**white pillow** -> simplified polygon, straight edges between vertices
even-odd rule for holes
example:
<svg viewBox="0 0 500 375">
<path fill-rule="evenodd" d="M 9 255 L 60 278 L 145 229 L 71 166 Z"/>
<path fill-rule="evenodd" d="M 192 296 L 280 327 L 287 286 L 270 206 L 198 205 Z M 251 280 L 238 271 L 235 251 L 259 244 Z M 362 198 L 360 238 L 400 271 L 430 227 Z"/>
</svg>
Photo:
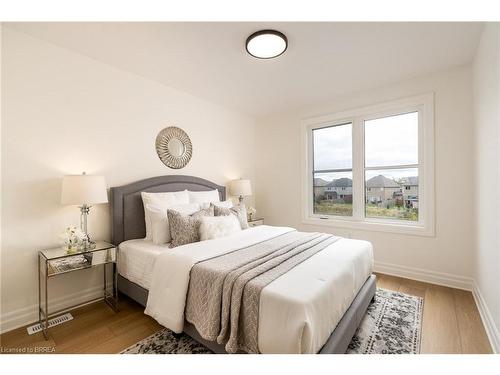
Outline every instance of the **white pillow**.
<svg viewBox="0 0 500 375">
<path fill-rule="evenodd" d="M 199 231 L 200 237 L 200 241 L 208 240 L 217 238 L 224 237 L 233 233 L 241 231 L 241 227 L 237 218 L 233 214 L 228 216 L 210 217 L 202 217 L 200 226 Z"/>
<path fill-rule="evenodd" d="M 189 203 L 201 203 L 220 202 L 220 199 L 218 190 L 212 190 L 210 191 L 197 191 L 195 192 L 189 191 Z"/>
<path fill-rule="evenodd" d="M 170 229 L 168 221 L 167 210 L 171 209 L 179 212 L 184 215 L 190 215 L 200 210 L 200 205 L 196 203 L 190 204 L 178 205 L 172 206 L 166 209 L 152 205 L 147 205 L 146 208 L 149 217 L 151 221 L 152 240 L 154 244 L 158 245 L 162 245 L 171 241 Z"/>
<path fill-rule="evenodd" d="M 153 193 L 145 192 L 141 192 L 141 195 L 145 212 L 146 238 L 148 240 L 152 240 L 152 233 L 151 220 L 148 213 L 146 209 L 147 205 L 155 206 L 161 209 L 166 209 L 172 206 L 185 204 L 189 204 L 189 195 L 187 190 L 182 191 L 174 192 Z"/>
<path fill-rule="evenodd" d="M 165 211 L 155 206 L 147 205 L 146 208 L 146 214 L 150 221 L 151 239 L 155 245 L 161 245 L 170 242 L 170 236 L 168 223 L 168 219 Z"/>
<path fill-rule="evenodd" d="M 211 202 L 205 202 L 200 204 L 201 209 L 205 209 L 209 208 L 212 203 L 215 206 L 222 208 L 232 208 L 234 205 L 232 201 L 230 200 L 225 200 L 227 201 Z"/>
</svg>

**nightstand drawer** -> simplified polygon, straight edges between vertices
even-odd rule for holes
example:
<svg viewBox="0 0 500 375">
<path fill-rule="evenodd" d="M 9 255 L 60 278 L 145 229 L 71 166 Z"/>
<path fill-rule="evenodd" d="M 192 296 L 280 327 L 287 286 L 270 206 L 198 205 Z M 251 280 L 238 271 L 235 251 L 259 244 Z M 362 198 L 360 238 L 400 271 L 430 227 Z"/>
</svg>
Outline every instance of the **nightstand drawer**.
<svg viewBox="0 0 500 375">
<path fill-rule="evenodd" d="M 264 219 L 256 219 L 258 220 L 253 220 L 248 222 L 249 227 L 255 227 L 261 225 L 265 224 L 264 223 Z"/>
</svg>

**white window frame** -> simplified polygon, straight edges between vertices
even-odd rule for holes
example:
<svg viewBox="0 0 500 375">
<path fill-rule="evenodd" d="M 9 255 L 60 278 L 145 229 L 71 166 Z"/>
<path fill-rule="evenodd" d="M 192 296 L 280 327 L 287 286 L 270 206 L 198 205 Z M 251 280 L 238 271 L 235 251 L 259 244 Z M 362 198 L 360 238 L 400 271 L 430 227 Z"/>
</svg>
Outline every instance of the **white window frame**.
<svg viewBox="0 0 500 375">
<path fill-rule="evenodd" d="M 301 131 L 301 143 L 302 217 L 302 223 L 314 225 L 351 229 L 377 231 L 426 236 L 435 236 L 434 168 L 434 93 L 429 93 L 416 96 L 323 116 L 306 119 L 302 120 Z M 419 174 L 419 218 L 418 222 L 365 217 L 365 174 L 364 121 L 388 116 L 407 113 L 419 111 L 419 142 L 418 146 L 419 154 L 418 166 Z M 352 123 L 352 142 L 353 216 L 334 216 L 313 214 L 313 139 L 312 135 L 314 129 L 348 123 Z"/>
</svg>

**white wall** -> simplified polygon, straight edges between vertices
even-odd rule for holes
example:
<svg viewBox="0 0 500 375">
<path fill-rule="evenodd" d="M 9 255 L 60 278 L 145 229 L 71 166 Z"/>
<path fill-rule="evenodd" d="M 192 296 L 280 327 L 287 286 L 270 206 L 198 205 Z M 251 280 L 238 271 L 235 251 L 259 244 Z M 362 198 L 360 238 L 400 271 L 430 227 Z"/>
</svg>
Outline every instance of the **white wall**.
<svg viewBox="0 0 500 375">
<path fill-rule="evenodd" d="M 476 199 L 475 206 L 475 246 L 476 252 L 474 268 L 474 277 L 476 281 L 479 304 L 483 304 L 483 318 L 492 343 L 496 347 L 496 351 L 500 352 L 500 253 L 500 119 L 500 24 L 486 24 L 483 32 L 473 65 L 474 103 L 475 126 L 474 131 L 474 188 Z"/>
<path fill-rule="evenodd" d="M 2 331 L 37 319 L 37 250 L 58 244 L 58 235 L 66 225 L 79 223 L 79 211 L 77 207 L 60 206 L 60 183 L 63 175 L 85 172 L 105 175 L 108 186 L 116 186 L 153 176 L 171 174 L 187 174 L 206 178 L 220 184 L 241 176 L 254 180 L 254 120 L 234 112 L 137 76 L 28 36 L 4 25 L 2 40 L 2 107 L 2 141 L 1 146 L 2 180 L 1 316 Z M 187 167 L 179 171 L 168 169 L 157 157 L 154 146 L 156 134 L 163 128 L 171 125 L 180 126 L 190 135 L 194 149 L 193 156 Z M 52 281 L 54 306 L 61 307 L 68 302 L 60 297 L 72 295 L 75 302 L 100 292 L 101 274 L 93 269 L 66 275 Z M 110 240 L 109 205 L 99 205 L 92 209 L 89 225 L 91 234 L 97 239 Z"/>
<path fill-rule="evenodd" d="M 3 39 L 2 35 L 3 29 L 3 24 L 4 23 L 0 22 L 0 131 L 0 149 L 1 151 L 2 138 L 3 130 L 3 112 L 2 91 L 3 93 L 2 84 L 3 67 L 2 60 L 2 43 Z M 2 198 L 0 201 L 0 272 L 2 269 L 1 245 L 2 241 L 2 214 L 1 216 L 2 208 Z M 2 154 L 0 151 L 0 198 L 1 198 L 2 190 L 1 175 L 2 177 Z M 1 314 L 1 290 L 2 280 L 0 274 L 0 316 Z"/>
<path fill-rule="evenodd" d="M 257 208 L 268 223 L 275 225 L 287 225 L 310 231 L 323 231 L 371 241 L 374 246 L 376 265 L 380 271 L 466 288 L 471 288 L 473 251 L 472 210 L 477 195 L 472 188 L 472 95 L 471 66 L 465 66 L 362 93 L 335 99 L 321 106 L 276 115 L 259 121 L 257 126 L 256 142 L 258 146 L 256 171 Z M 301 223 L 300 204 L 301 199 L 300 154 L 300 121 L 305 118 L 328 114 L 428 92 L 435 92 L 435 195 L 436 237 L 424 237 L 355 230 L 342 230 L 324 226 L 305 225 Z"/>
</svg>

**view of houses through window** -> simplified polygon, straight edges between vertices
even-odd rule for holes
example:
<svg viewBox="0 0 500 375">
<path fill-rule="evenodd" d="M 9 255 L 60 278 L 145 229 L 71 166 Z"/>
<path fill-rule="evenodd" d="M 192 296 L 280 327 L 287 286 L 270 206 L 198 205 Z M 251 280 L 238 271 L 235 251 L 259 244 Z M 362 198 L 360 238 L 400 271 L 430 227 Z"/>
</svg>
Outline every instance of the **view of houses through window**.
<svg viewBox="0 0 500 375">
<path fill-rule="evenodd" d="M 353 200 L 352 191 L 352 122 L 340 125 L 320 128 L 313 131 L 313 140 L 314 156 L 313 160 L 314 180 L 314 213 L 319 214 L 342 216 L 352 216 L 352 204 Z"/>
<path fill-rule="evenodd" d="M 364 120 L 364 186 L 364 210 L 366 218 L 382 218 L 395 220 L 418 221 L 419 197 L 418 156 L 418 111 L 380 118 Z M 314 154 L 313 167 L 313 197 L 314 201 L 313 214 L 340 216 L 353 216 L 352 135 L 352 123 L 313 129 Z"/>
<path fill-rule="evenodd" d="M 329 173 L 331 174 L 317 174 L 318 177 L 314 178 L 314 214 L 321 214 L 341 216 L 352 216 L 353 191 L 352 186 L 352 173 L 345 177 L 340 177 L 344 174 Z"/>
</svg>

